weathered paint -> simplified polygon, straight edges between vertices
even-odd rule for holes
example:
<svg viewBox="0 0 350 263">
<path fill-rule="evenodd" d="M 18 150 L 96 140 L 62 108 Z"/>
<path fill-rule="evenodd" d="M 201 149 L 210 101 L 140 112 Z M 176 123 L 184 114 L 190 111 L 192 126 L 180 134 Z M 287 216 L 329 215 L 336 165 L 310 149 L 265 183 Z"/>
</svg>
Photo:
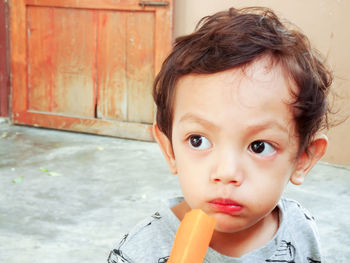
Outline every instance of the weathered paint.
<svg viewBox="0 0 350 263">
<path fill-rule="evenodd" d="M 27 104 L 27 98 L 28 94 L 27 89 L 27 70 L 26 63 L 27 65 L 26 56 L 27 52 L 26 39 L 26 10 L 24 0 L 18 0 L 14 3 L 12 0 L 10 3 L 10 21 L 11 35 L 10 33 L 11 41 L 11 70 L 12 78 L 11 82 L 12 86 L 12 109 L 13 119 L 15 119 L 17 114 L 24 112 L 28 109 Z"/>
<path fill-rule="evenodd" d="M 143 11 L 145 10 L 150 11 L 154 11 L 160 8 L 148 6 L 142 7 L 139 4 L 140 0 L 99 0 L 97 4 L 96 1 L 90 0 L 31 0 L 25 0 L 26 4 L 30 5 L 43 6 L 47 6 L 67 8 L 93 9 L 115 10 L 126 11 L 134 10 Z M 170 7 L 172 4 L 172 0 L 167 0 Z"/>
<path fill-rule="evenodd" d="M 12 20 L 14 30 L 13 43 L 15 52 L 12 57 L 13 67 L 18 69 L 14 75 L 14 97 L 13 119 L 16 123 L 55 128 L 98 133 L 130 138 L 132 133 L 137 139 L 152 139 L 150 132 L 150 125 L 153 121 L 154 107 L 151 92 L 154 75 L 171 44 L 171 27 L 165 28 L 163 24 L 170 25 L 168 21 L 157 20 L 157 12 L 167 10 L 168 17 L 160 16 L 164 20 L 171 20 L 171 8 L 141 8 L 136 1 L 115 2 L 112 6 L 108 1 L 97 2 L 90 0 L 81 1 L 82 5 L 77 8 L 77 2 L 57 1 L 33 1 L 27 0 L 13 6 L 13 16 L 19 18 Z M 17 49 L 18 40 L 24 40 L 25 49 Z M 120 131 L 111 131 L 110 126 L 113 122 Z M 21 59 L 20 68 L 16 60 L 16 55 Z M 85 9 L 90 5 L 94 5 L 94 8 Z M 164 36 L 160 42 L 159 34 Z"/>
<path fill-rule="evenodd" d="M 28 74 L 28 109 L 47 112 L 51 112 L 90 117 L 94 116 L 95 65 L 94 60 L 96 56 L 95 40 L 96 38 L 93 23 L 97 23 L 93 19 L 94 11 L 84 10 L 64 9 L 41 7 L 28 7 L 27 25 L 28 53 L 28 62 L 27 66 Z"/>
<path fill-rule="evenodd" d="M 94 10 L 84 10 L 55 8 L 55 16 L 54 38 L 56 67 L 54 73 L 54 87 L 53 91 L 54 107 L 53 112 L 76 116 L 93 117 L 95 104 L 94 93 L 94 86 L 95 82 L 94 78 L 96 45 L 95 46 L 96 36 L 96 30 L 93 17 L 94 15 Z"/>
<path fill-rule="evenodd" d="M 145 12 L 129 12 L 127 18 L 127 33 L 126 40 L 127 44 L 126 55 L 127 83 L 128 93 L 128 121 L 144 123 L 153 123 L 153 109 L 152 88 L 154 73 L 154 14 Z"/>
<path fill-rule="evenodd" d="M 53 9 L 43 7 L 37 8 L 29 7 L 27 10 L 27 36 L 28 42 L 27 46 L 28 50 L 27 70 L 28 78 L 28 109 L 47 112 L 51 112 L 54 107 L 52 97 L 53 99 L 52 93 L 54 81 L 55 53 L 53 39 L 54 16 Z"/>
<path fill-rule="evenodd" d="M 7 26 L 7 5 L 4 1 L 0 1 L 0 116 L 8 116 L 9 104 L 9 76 L 7 50 L 8 52 L 7 45 L 7 37 L 8 33 Z"/>
<path fill-rule="evenodd" d="M 8 116 L 9 104 L 9 92 L 10 94 L 9 85 L 8 69 L 7 48 L 7 32 L 8 34 L 7 25 L 7 5 L 4 1 L 0 1 L 0 116 Z"/>
<path fill-rule="evenodd" d="M 117 120 L 127 120 L 127 107 L 126 64 L 126 40 L 126 12 L 103 11 L 99 13 L 98 60 L 98 82 L 99 90 L 97 107 L 97 117 L 102 119 Z"/>
<path fill-rule="evenodd" d="M 104 120 L 89 118 L 82 118 L 51 114 L 32 111 L 30 111 L 23 114 L 18 113 L 16 120 L 16 124 L 29 125 L 37 127 L 43 127 L 63 130 L 67 130 L 111 136 L 133 139 L 137 138 L 138 140 L 149 141 L 153 140 L 152 125 L 128 122 Z"/>
</svg>

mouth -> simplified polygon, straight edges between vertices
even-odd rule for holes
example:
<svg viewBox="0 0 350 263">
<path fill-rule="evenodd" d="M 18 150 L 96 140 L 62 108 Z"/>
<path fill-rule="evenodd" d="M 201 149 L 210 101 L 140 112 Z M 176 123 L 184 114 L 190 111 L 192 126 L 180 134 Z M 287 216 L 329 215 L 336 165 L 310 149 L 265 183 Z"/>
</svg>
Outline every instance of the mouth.
<svg viewBox="0 0 350 263">
<path fill-rule="evenodd" d="M 219 198 L 210 201 L 209 204 L 214 211 L 219 212 L 227 213 L 232 214 L 241 211 L 243 208 L 243 206 L 236 202 L 230 199 Z"/>
</svg>

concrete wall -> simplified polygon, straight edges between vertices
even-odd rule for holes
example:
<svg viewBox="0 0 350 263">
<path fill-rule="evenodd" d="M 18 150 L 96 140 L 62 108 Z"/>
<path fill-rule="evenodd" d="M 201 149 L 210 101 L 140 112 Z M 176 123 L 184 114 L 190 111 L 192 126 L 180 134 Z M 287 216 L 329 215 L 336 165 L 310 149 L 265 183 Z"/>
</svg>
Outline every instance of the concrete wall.
<svg viewBox="0 0 350 263">
<path fill-rule="evenodd" d="M 350 1 L 346 0 L 310 0 L 306 1 L 302 0 L 247 0 L 243 1 L 233 0 L 175 0 L 174 15 L 174 37 L 192 32 L 196 24 L 202 17 L 231 7 L 262 6 L 270 7 L 274 10 L 281 16 L 291 21 L 299 27 L 311 40 L 315 47 L 327 56 L 328 60 L 336 75 L 334 90 L 339 96 L 335 100 L 334 109 L 340 111 L 331 118 L 343 119 L 350 114 L 350 53 L 349 49 L 350 39 L 350 32 L 349 28 L 350 22 Z M 327 132 L 330 142 L 327 153 L 323 160 L 332 163 L 350 165 L 350 119 Z"/>
</svg>

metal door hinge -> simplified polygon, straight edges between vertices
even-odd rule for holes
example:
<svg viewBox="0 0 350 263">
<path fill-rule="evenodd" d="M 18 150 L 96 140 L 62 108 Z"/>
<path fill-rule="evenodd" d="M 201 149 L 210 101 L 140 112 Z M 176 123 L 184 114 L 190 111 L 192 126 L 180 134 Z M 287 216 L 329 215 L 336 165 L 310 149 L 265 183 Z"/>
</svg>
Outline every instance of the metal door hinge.
<svg viewBox="0 0 350 263">
<path fill-rule="evenodd" d="M 140 1 L 139 4 L 142 8 L 147 7 L 145 6 L 160 7 L 167 7 L 169 4 L 169 2 L 165 1 Z"/>
</svg>

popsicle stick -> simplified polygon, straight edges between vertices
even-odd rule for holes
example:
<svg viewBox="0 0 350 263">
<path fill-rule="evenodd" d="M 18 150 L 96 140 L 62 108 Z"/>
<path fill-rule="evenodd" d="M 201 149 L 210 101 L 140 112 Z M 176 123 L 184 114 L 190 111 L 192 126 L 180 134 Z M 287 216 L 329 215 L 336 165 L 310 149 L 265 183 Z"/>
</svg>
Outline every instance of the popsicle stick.
<svg viewBox="0 0 350 263">
<path fill-rule="evenodd" d="M 202 263 L 204 258 L 215 228 L 216 219 L 209 216 L 199 209 L 195 209 L 185 214 L 185 215 L 177 231 L 168 263 Z"/>
</svg>

